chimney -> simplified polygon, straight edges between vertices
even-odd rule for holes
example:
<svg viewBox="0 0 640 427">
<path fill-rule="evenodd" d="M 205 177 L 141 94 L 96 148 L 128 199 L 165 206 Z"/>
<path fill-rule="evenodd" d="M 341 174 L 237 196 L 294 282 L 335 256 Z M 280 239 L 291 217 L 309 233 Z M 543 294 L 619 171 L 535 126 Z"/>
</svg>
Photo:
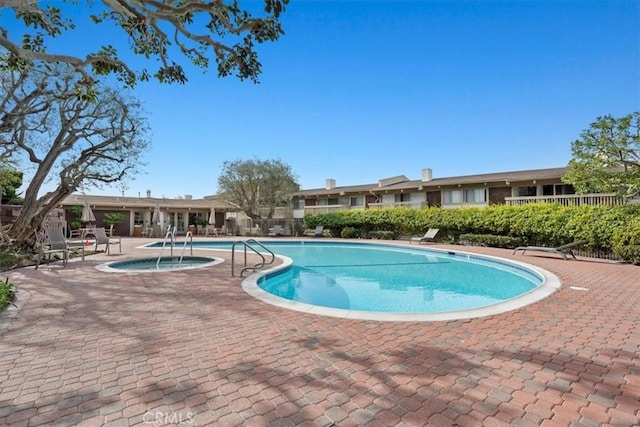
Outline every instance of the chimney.
<svg viewBox="0 0 640 427">
<path fill-rule="evenodd" d="M 146 192 L 146 196 L 147 198 L 151 198 L 151 190 L 147 190 Z"/>
<path fill-rule="evenodd" d="M 432 169 L 428 168 L 426 168 L 422 170 L 422 182 L 426 182 L 432 180 L 432 174 L 433 176 Z"/>
<path fill-rule="evenodd" d="M 335 179 L 326 179 L 326 185 L 325 189 L 328 190 L 332 189 L 336 187 L 336 183 Z"/>
</svg>

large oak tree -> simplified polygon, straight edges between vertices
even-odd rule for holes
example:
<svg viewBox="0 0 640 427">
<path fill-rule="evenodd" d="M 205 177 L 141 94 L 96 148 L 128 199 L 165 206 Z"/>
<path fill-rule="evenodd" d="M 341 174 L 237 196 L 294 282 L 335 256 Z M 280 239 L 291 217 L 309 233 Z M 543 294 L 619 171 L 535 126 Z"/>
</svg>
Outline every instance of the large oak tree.
<svg viewBox="0 0 640 427">
<path fill-rule="evenodd" d="M 9 158 L 23 169 L 33 173 L 24 193 L 23 205 L 19 217 L 6 234 L 14 250 L 32 250 L 35 243 L 35 232 L 45 221 L 47 214 L 55 208 L 69 195 L 84 185 L 98 186 L 119 181 L 138 172 L 141 154 L 148 146 L 148 128 L 140 102 L 125 91 L 100 85 L 95 86 L 93 96 L 89 98 L 78 95 L 79 77 L 68 65 L 31 67 L 24 71 L 1 71 L 0 76 L 0 158 Z M 49 182 L 53 189 L 42 194 L 44 184 Z"/>
<path fill-rule="evenodd" d="M 153 77 L 162 82 L 183 83 L 188 80 L 182 64 L 185 60 L 206 70 L 212 58 L 215 62 L 219 76 L 235 75 L 241 79 L 257 80 L 261 67 L 254 44 L 277 40 L 283 32 L 279 18 L 289 0 L 264 0 L 262 11 L 258 8 L 254 12 L 241 8 L 238 1 L 207 0 L 109 0 L 84 2 L 79 5 L 76 1 L 44 2 L 29 0 L 4 0 L 0 5 L 0 63 L 15 68 L 23 68 L 35 62 L 67 63 L 83 75 L 85 84 L 93 82 L 94 76 L 114 73 L 123 81 L 130 85 Z M 147 64 L 158 64 L 155 69 L 135 69 L 121 57 L 117 46 L 106 44 L 82 55 L 50 50 L 51 39 L 64 36 L 76 29 L 76 20 L 89 20 L 100 26 L 97 30 L 108 34 L 119 31 L 127 35 L 132 52 L 150 60 Z M 83 37 L 74 33 L 73 37 Z"/>
</svg>

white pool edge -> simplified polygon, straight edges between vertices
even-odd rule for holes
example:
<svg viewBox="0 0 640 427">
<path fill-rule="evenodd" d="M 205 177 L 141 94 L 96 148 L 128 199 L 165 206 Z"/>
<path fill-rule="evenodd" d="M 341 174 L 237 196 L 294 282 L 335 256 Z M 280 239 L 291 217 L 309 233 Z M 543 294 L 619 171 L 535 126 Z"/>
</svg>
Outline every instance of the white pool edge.
<svg viewBox="0 0 640 427">
<path fill-rule="evenodd" d="M 462 251 L 434 248 L 429 248 L 430 251 L 436 251 L 446 253 L 454 252 L 458 254 L 493 260 L 526 268 L 542 276 L 543 282 L 531 291 L 509 300 L 479 308 L 464 310 L 433 313 L 392 313 L 349 310 L 317 306 L 285 299 L 266 292 L 259 287 L 258 282 L 265 276 L 289 268 L 293 262 L 290 258 L 280 255 L 276 255 L 284 261 L 281 265 L 253 274 L 242 282 L 242 288 L 246 293 L 259 300 L 275 306 L 300 312 L 325 316 L 349 319 L 385 321 L 410 321 L 414 322 L 445 321 L 478 318 L 500 314 L 521 308 L 542 300 L 556 292 L 562 284 L 559 278 L 554 274 L 546 270 L 533 265 L 513 260 L 487 255 L 483 255 Z M 404 245 L 392 245 L 401 249 Z"/>
</svg>

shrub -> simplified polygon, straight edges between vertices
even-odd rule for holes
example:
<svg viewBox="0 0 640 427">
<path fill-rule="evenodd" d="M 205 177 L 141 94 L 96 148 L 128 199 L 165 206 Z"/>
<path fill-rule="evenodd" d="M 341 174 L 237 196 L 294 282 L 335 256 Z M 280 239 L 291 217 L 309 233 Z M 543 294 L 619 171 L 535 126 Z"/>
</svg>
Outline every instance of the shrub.
<svg viewBox="0 0 640 427">
<path fill-rule="evenodd" d="M 371 231 L 368 235 L 369 238 L 374 239 L 389 240 L 393 240 L 397 239 L 398 236 L 396 232 L 392 231 Z"/>
<path fill-rule="evenodd" d="M 635 264 L 640 264 L 640 215 L 635 215 L 635 216 L 628 218 L 626 224 L 622 227 L 618 228 L 613 232 L 612 241 L 613 250 L 616 255 L 623 260 L 631 262 Z"/>
<path fill-rule="evenodd" d="M 341 233 L 341 237 L 346 239 L 350 238 L 354 238 L 358 237 L 358 235 L 357 230 L 353 227 L 346 227 L 342 229 Z"/>
<path fill-rule="evenodd" d="M 474 246 L 485 246 L 501 248 L 515 248 L 519 246 L 523 246 L 525 243 L 523 239 L 515 237 L 486 234 L 463 234 L 459 236 L 459 242 L 462 244 Z"/>
<path fill-rule="evenodd" d="M 15 286 L 11 283 L 10 283 L 8 278 L 3 282 L 0 281 L 0 310 L 4 309 L 10 304 L 12 304 L 15 299 L 15 292 L 16 294 Z"/>
</svg>

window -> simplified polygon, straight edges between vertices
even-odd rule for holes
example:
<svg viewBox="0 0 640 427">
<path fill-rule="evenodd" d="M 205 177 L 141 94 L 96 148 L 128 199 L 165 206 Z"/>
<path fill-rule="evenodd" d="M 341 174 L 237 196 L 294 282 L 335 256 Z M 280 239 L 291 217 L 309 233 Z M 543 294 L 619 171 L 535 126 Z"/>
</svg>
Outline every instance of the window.
<svg viewBox="0 0 640 427">
<path fill-rule="evenodd" d="M 145 221 L 144 220 L 144 212 L 135 211 L 134 214 L 134 225 L 144 225 Z"/>
<path fill-rule="evenodd" d="M 575 194 L 575 190 L 572 185 L 568 184 L 550 184 L 543 186 L 543 195 L 547 196 L 562 195 L 566 195 Z"/>
<path fill-rule="evenodd" d="M 484 188 L 479 189 L 470 189 L 464 190 L 464 203 L 475 204 L 486 203 L 486 192 Z"/>
<path fill-rule="evenodd" d="M 460 190 L 445 190 L 447 191 L 443 191 L 443 204 L 445 205 L 460 204 L 462 203 L 462 191 Z"/>
<path fill-rule="evenodd" d="M 410 202 L 411 200 L 410 194 L 401 193 L 399 194 L 395 194 L 395 202 L 398 203 L 406 202 Z"/>
<path fill-rule="evenodd" d="M 305 203 L 306 202 L 302 199 L 295 199 L 297 200 L 293 200 L 293 209 L 297 210 L 302 209 L 304 209 Z"/>
<path fill-rule="evenodd" d="M 519 186 L 521 187 L 517 187 L 517 196 L 520 197 L 529 197 L 536 196 L 537 194 L 537 187 L 535 186 Z"/>
<path fill-rule="evenodd" d="M 360 206 L 364 206 L 364 198 L 363 196 L 360 196 L 356 197 L 350 197 L 350 206 L 355 207 Z"/>
<path fill-rule="evenodd" d="M 556 183 L 555 188 L 556 195 L 568 195 L 575 194 L 575 190 L 573 186 L 570 184 L 557 184 Z"/>
</svg>

